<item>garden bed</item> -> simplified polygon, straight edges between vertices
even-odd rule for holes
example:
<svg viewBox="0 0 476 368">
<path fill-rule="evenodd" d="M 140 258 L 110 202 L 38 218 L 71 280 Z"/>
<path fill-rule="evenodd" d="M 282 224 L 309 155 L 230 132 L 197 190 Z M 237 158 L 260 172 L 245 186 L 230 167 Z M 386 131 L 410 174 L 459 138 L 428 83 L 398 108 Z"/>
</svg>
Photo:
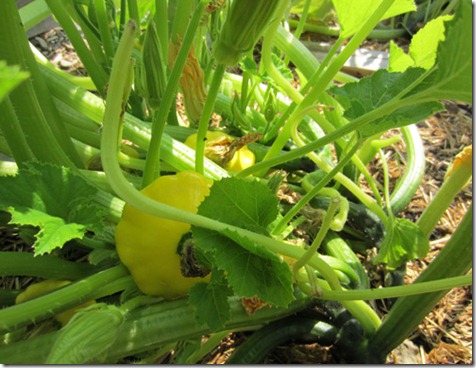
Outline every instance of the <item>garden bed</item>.
<svg viewBox="0 0 476 368">
<path fill-rule="evenodd" d="M 472 287 L 454 288 L 443 298 L 408 339 L 388 356 L 387 363 L 392 364 L 412 363 L 435 364 L 472 364 Z M 472 144 L 472 107 L 449 101 L 445 102 L 446 111 L 438 113 L 416 124 L 424 144 L 426 163 L 425 175 L 417 192 L 408 206 L 400 215 L 412 221 L 417 220 L 442 184 L 448 167 L 456 156 L 463 148 Z M 407 284 L 411 283 L 437 255 L 457 228 L 472 202 L 472 182 L 455 199 L 435 229 L 430 239 L 430 251 L 424 259 L 408 262 L 404 277 Z M 59 28 L 55 28 L 32 36 L 31 41 L 54 65 L 68 73 L 79 75 L 86 75 L 84 68 L 63 31 Z M 307 344 L 297 341 L 277 347 L 265 360 L 265 364 L 302 364 L 341 363 L 333 354 L 332 346 L 323 347 L 316 344 Z M 200 361 L 205 364 L 223 364 L 234 350 L 246 340 L 249 334 L 245 332 L 237 332 L 228 335 L 216 348 Z M 400 142 L 385 149 L 390 179 L 391 188 L 405 170 L 405 145 Z M 20 238 L 15 230 L 0 227 L 0 237 L 3 251 L 27 251 L 31 250 Z M 368 251 L 368 259 L 362 259 L 368 268 L 372 287 L 385 286 L 383 266 L 373 266 L 370 259 L 375 256 L 375 249 Z M 21 278 L 5 277 L 0 280 L 2 289 L 22 289 L 37 280 L 34 278 Z M 370 172 L 379 182 L 383 182 L 383 168 L 379 159 L 375 159 L 369 165 Z M 379 314 L 384 317 L 390 306 L 383 301 L 379 300 L 371 303 Z M 153 363 L 168 363 L 174 355 L 172 351 L 157 358 Z M 378 44 L 365 45 L 380 50 L 386 50 L 387 44 Z M 71 254 L 71 260 L 78 260 L 83 254 Z M 177 106 L 177 110 L 183 111 L 183 106 Z M 130 363 L 126 358 L 123 363 Z"/>
</svg>

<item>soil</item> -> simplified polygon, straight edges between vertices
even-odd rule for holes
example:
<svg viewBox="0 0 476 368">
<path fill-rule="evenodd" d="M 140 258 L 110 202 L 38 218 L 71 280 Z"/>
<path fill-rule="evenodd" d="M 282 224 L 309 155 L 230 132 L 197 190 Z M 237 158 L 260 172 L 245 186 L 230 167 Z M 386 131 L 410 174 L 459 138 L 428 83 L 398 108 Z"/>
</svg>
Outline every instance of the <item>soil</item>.
<svg viewBox="0 0 476 368">
<path fill-rule="evenodd" d="M 402 346 L 398 348 L 388 356 L 387 363 L 392 364 L 416 363 L 431 364 L 472 364 L 472 287 L 453 289 L 442 299 Z M 464 146 L 472 145 L 472 108 L 466 105 L 445 102 L 447 111 L 439 113 L 417 124 L 425 145 L 426 171 L 422 184 L 408 208 L 402 215 L 412 220 L 416 220 L 434 196 L 442 182 L 449 164 Z M 431 250 L 426 258 L 408 263 L 405 282 L 410 283 L 425 268 L 444 246 L 472 203 L 472 182 L 457 197 L 440 221 L 431 238 Z M 55 28 L 44 33 L 34 36 L 31 40 L 53 64 L 68 72 L 85 75 L 83 68 L 66 36 L 61 29 Z M 297 344 L 289 343 L 275 349 L 264 361 L 268 364 L 302 364 L 337 363 L 332 354 L 332 347 L 323 347 L 316 344 Z M 231 334 L 209 355 L 201 361 L 205 364 L 223 364 L 234 349 L 247 337 L 242 332 Z M 404 170 L 405 150 L 402 142 L 385 150 L 389 164 L 392 179 L 396 180 Z M 0 229 L 1 242 L 9 241 L 12 249 L 22 246 L 16 235 Z M 1 285 L 13 284 L 17 287 L 28 283 L 32 280 L 16 279 L 0 279 Z M 382 176 L 381 164 L 377 159 L 369 167 L 375 177 Z M 385 313 L 385 306 L 379 306 L 381 313 Z M 374 46 L 381 51 L 382 45 Z"/>
</svg>

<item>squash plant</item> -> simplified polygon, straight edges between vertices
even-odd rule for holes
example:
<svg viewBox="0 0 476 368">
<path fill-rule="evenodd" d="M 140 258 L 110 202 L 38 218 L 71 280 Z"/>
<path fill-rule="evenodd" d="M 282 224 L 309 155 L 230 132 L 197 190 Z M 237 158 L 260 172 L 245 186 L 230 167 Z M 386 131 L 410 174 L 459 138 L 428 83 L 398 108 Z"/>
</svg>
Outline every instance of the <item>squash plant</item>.
<svg viewBox="0 0 476 368">
<path fill-rule="evenodd" d="M 384 362 L 386 355 L 403 341 L 450 288 L 471 284 L 472 261 L 471 208 L 441 253 L 413 284 L 371 288 L 369 277 L 357 254 L 376 247 L 379 251 L 373 262 L 384 265 L 389 275 L 401 272 L 408 260 L 424 257 L 429 249 L 429 236 L 451 200 L 471 177 L 471 152 L 465 151 L 457 159 L 435 199 L 415 223 L 399 216 L 419 186 L 424 170 L 422 143 L 414 124 L 443 109 L 443 98 L 472 103 L 471 2 L 460 0 L 454 14 L 439 16 L 414 35 L 407 54 L 392 42 L 389 67 L 360 80 L 341 72 L 342 66 L 382 19 L 413 12 L 416 5 L 410 0 L 332 1 L 341 27 L 336 43 L 321 64 L 287 28 L 291 1 L 236 1 L 36 0 L 19 11 L 14 0 L 0 1 L 0 150 L 6 158 L 1 162 L 0 197 L 3 223 L 16 227 L 32 246 L 33 252 L 0 251 L 1 275 L 72 280 L 65 286 L 15 306 L 16 290 L 2 290 L 0 362 L 13 364 L 44 363 L 72 364 L 135 361 L 149 363 L 173 350 L 175 363 L 196 364 L 231 331 L 257 330 L 229 361 L 233 363 L 258 363 L 276 344 L 304 334 L 320 344 L 334 345 L 337 355 L 346 362 Z M 27 42 L 26 29 L 52 14 L 67 34 L 89 76 L 71 76 L 55 68 Z M 220 147 L 228 155 L 245 146 L 253 153 L 255 163 L 235 172 L 205 154 L 207 132 L 214 130 L 233 137 Z M 406 170 L 391 192 L 383 149 L 401 138 L 380 139 L 383 133 L 398 127 L 407 149 Z M 62 328 L 50 318 L 92 300 L 98 302 L 82 309 Z M 366 166 L 374 156 L 383 159 L 384 183 L 375 182 Z M 387 298 L 397 300 L 383 320 L 367 301 Z M 191 171 L 211 185 L 208 193 L 185 179 Z M 172 264 L 170 275 L 177 275 L 177 286 L 158 285 Z M 196 278 L 177 294 L 174 290 L 187 275 Z M 182 94 L 186 115 L 177 112 L 177 92 Z M 159 183 L 168 177 L 179 181 L 164 191 Z M 184 203 L 185 193 L 197 193 L 193 203 Z M 196 134 L 194 149 L 184 143 L 191 134 Z M 117 224 L 132 217 L 132 221 L 116 233 Z M 115 250 L 127 237 L 127 253 Z M 371 190 L 371 194 L 361 189 L 363 180 Z M 306 21 L 304 9 L 297 29 Z M 254 46 L 262 39 L 258 58 Z M 142 266 L 158 272 L 140 272 Z M 212 115 L 221 119 L 211 124 Z M 306 0 L 305 10 L 314 2 Z"/>
</svg>

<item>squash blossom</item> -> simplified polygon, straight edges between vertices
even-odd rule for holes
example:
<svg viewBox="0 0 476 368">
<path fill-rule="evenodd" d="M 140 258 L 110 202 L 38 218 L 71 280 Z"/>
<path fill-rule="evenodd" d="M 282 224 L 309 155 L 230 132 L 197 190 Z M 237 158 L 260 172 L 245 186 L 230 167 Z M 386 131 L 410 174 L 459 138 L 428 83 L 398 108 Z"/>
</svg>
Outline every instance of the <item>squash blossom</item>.
<svg viewBox="0 0 476 368">
<path fill-rule="evenodd" d="M 202 70 L 195 55 L 194 47 L 192 45 L 179 81 L 179 85 L 183 94 L 184 106 L 188 117 L 193 123 L 198 122 L 201 116 L 204 104 L 207 96 L 204 85 L 204 78 Z M 180 46 L 172 42 L 169 44 L 168 63 L 171 69 L 179 51 Z"/>
<path fill-rule="evenodd" d="M 449 178 L 457 170 L 466 170 L 470 177 L 472 172 L 472 146 L 466 146 L 461 152 L 457 154 L 453 163 L 449 166 L 445 175 L 445 180 Z"/>
<path fill-rule="evenodd" d="M 214 55 L 218 63 L 232 66 L 238 63 L 243 54 L 251 50 L 274 18 L 278 6 L 282 0 L 234 0 L 232 3 L 213 50 Z"/>
<path fill-rule="evenodd" d="M 207 131 L 206 136 L 205 151 L 204 153 L 206 157 L 222 167 L 232 172 L 239 172 L 255 164 L 255 154 L 245 145 L 260 138 L 262 135 L 254 134 L 250 134 L 239 139 L 235 139 L 223 132 L 217 131 Z M 188 137 L 184 143 L 191 148 L 196 149 L 197 134 L 193 134 Z"/>
</svg>

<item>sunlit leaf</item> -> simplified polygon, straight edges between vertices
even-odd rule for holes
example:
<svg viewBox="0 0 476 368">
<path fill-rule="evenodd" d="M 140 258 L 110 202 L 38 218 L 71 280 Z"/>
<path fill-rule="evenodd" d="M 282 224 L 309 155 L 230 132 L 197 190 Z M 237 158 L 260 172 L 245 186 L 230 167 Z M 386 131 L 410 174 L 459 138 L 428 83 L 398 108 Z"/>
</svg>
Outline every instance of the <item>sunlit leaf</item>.
<svg viewBox="0 0 476 368">
<path fill-rule="evenodd" d="M 420 67 L 427 70 L 431 68 L 435 64 L 437 53 L 439 43 L 445 39 L 445 23 L 453 17 L 450 16 L 441 16 L 429 22 L 413 36 L 409 48 L 409 53 L 405 54 L 392 40 L 391 44 L 388 70 L 394 72 L 400 72 L 405 70 L 409 67 Z"/>
<path fill-rule="evenodd" d="M 228 287 L 239 297 L 257 297 L 267 303 L 278 306 L 287 306 L 293 299 L 292 276 L 289 266 L 277 255 L 237 231 L 225 230 L 220 233 L 202 228 L 193 227 L 192 231 L 196 246 L 207 258 L 212 260 L 214 267 L 225 275 Z M 227 178 L 215 183 L 212 187 L 210 194 L 199 207 L 199 214 L 245 229 L 266 235 L 266 228 L 276 217 L 278 212 L 277 199 L 267 186 L 256 181 L 241 180 L 234 178 Z M 223 296 L 223 285 L 214 285 L 213 277 L 206 290 L 202 287 L 202 291 Z M 215 308 L 207 302 L 205 307 L 205 302 L 196 296 L 193 300 L 200 305 L 194 305 L 199 311 L 205 308 Z M 213 314 L 220 313 L 214 309 Z"/>
<path fill-rule="evenodd" d="M 4 60 L 0 60 L 0 102 L 18 85 L 29 77 L 29 72 L 21 71 L 18 66 L 8 66 Z"/>
<path fill-rule="evenodd" d="M 340 36 L 343 38 L 347 38 L 353 35 L 360 29 L 362 25 L 377 8 L 382 2 L 382 0 L 332 0 L 337 13 L 340 26 L 342 30 Z M 396 0 L 390 7 L 381 19 L 386 19 L 394 16 L 416 10 L 413 0 Z"/>
<path fill-rule="evenodd" d="M 224 326 L 231 316 L 228 301 L 228 297 L 233 294 L 223 277 L 223 273 L 218 272 L 218 276 L 214 275 L 210 283 L 198 283 L 193 286 L 189 293 L 189 297 L 190 303 L 194 306 L 196 319 L 199 324 L 206 324 L 213 330 L 218 330 Z"/>
<path fill-rule="evenodd" d="M 472 3 L 468 0 L 461 0 L 458 8 L 452 20 L 445 22 L 445 40 L 439 44 L 436 62 L 433 68 L 433 73 L 412 91 L 412 94 L 418 94 L 420 98 L 425 98 L 429 100 L 448 99 L 463 101 L 472 104 L 473 71 L 472 46 Z"/>
</svg>

